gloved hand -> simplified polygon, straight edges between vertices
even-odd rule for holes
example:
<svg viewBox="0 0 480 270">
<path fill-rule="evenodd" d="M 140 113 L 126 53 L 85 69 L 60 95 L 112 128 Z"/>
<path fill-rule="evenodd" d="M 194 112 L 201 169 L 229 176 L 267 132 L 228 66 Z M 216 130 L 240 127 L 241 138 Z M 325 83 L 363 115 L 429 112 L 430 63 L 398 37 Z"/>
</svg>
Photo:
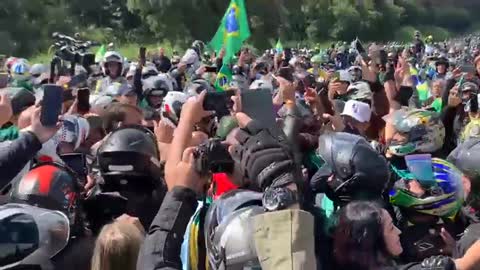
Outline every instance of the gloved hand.
<svg viewBox="0 0 480 270">
<path fill-rule="evenodd" d="M 240 144 L 233 147 L 230 152 L 235 163 L 234 177 L 240 186 L 247 185 L 256 190 L 264 190 L 270 186 L 284 186 L 293 183 L 295 166 L 293 156 L 289 147 L 273 135 L 256 120 L 252 120 L 236 134 L 236 139 Z"/>
<path fill-rule="evenodd" d="M 421 268 L 427 270 L 455 270 L 456 268 L 455 263 L 450 257 L 444 256 L 435 256 L 428 258 L 424 259 L 421 265 Z"/>
</svg>

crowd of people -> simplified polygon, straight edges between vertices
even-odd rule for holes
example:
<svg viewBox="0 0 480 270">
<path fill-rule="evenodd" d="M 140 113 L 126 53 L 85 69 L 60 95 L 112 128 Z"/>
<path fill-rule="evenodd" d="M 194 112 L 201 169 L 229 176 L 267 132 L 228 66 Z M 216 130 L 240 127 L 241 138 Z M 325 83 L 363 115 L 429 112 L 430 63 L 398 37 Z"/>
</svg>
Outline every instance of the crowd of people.
<svg viewBox="0 0 480 270">
<path fill-rule="evenodd" d="M 276 48 L 257 54 L 245 47 L 236 55 L 234 63 L 223 63 L 224 51 L 208 54 L 204 42 L 195 41 L 183 56 L 166 54 L 161 48 L 156 52 L 147 52 L 141 47 L 138 59 L 128 61 L 111 47 L 97 63 L 56 69 L 48 63 L 30 64 L 26 59 L 11 57 L 4 62 L 5 72 L 0 79 L 0 219 L 0 269 L 79 269 L 83 270 L 224 269 L 351 269 L 368 270 L 391 269 L 480 269 L 480 115 L 478 106 L 480 79 L 480 44 L 475 36 L 456 41 L 437 42 L 430 36 L 424 38 L 417 32 L 411 45 L 369 44 L 339 42 L 324 50 L 317 48 Z M 60 86 L 62 106 L 54 125 L 48 124 L 52 95 Z"/>
</svg>

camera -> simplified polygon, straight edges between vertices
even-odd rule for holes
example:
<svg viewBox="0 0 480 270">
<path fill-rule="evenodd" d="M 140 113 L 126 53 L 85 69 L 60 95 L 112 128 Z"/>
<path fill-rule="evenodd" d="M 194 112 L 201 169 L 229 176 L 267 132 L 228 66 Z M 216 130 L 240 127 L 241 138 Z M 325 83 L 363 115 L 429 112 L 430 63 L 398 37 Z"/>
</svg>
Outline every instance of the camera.
<svg viewBox="0 0 480 270">
<path fill-rule="evenodd" d="M 210 173 L 233 173 L 234 163 L 229 153 L 226 145 L 222 144 L 220 139 L 212 139 L 208 141 L 199 145 L 194 153 L 195 161 L 195 167 L 197 172 L 201 175 L 207 175 Z"/>
</svg>

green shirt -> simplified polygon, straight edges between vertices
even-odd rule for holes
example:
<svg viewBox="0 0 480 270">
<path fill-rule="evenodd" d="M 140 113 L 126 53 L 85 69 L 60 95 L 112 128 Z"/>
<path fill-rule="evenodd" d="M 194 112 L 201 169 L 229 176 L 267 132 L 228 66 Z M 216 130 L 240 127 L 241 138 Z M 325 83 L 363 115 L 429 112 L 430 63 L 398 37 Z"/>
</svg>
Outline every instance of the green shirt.
<svg viewBox="0 0 480 270">
<path fill-rule="evenodd" d="M 0 128 L 0 142 L 14 140 L 18 138 L 19 136 L 19 129 L 14 125 L 10 123 L 7 123 Z"/>
</svg>

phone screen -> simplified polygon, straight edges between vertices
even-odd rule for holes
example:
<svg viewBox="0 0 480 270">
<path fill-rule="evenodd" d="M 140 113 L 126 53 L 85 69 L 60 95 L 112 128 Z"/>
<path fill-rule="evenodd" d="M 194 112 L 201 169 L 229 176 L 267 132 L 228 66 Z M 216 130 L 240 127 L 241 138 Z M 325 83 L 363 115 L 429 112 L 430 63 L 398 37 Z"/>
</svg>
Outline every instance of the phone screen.
<svg viewBox="0 0 480 270">
<path fill-rule="evenodd" d="M 226 91 L 222 92 L 211 92 L 207 93 L 204 100 L 203 105 L 204 110 L 209 111 L 215 111 L 217 116 L 220 118 L 230 113 L 229 110 L 232 104 L 232 102 L 230 98 L 231 97 L 235 95 L 235 91 Z"/>
<path fill-rule="evenodd" d="M 146 62 L 146 48 L 144 47 L 140 47 L 139 53 L 140 61 L 144 62 L 142 63 L 145 64 Z"/>
<path fill-rule="evenodd" d="M 87 113 L 90 109 L 90 105 L 89 101 L 90 97 L 90 90 L 87 88 L 82 88 L 84 89 L 79 89 L 77 92 L 77 98 L 78 102 L 77 107 L 78 112 L 83 113 Z"/>
<path fill-rule="evenodd" d="M 279 127 L 276 123 L 276 117 L 271 94 L 268 89 L 263 89 L 259 90 L 249 90 L 242 92 L 241 96 L 242 104 L 242 109 L 244 113 L 258 121 L 264 126 L 266 127 L 275 134 L 279 134 L 281 131 Z"/>
<path fill-rule="evenodd" d="M 48 127 L 55 126 L 58 121 L 58 118 L 61 113 L 62 108 L 63 96 L 63 89 L 61 86 L 50 84 L 44 86 L 44 93 L 42 102 L 41 115 L 40 121 L 43 125 Z"/>
<path fill-rule="evenodd" d="M 210 72 L 215 73 L 217 72 L 217 68 L 212 66 L 206 66 L 205 68 L 205 72 Z"/>
</svg>

